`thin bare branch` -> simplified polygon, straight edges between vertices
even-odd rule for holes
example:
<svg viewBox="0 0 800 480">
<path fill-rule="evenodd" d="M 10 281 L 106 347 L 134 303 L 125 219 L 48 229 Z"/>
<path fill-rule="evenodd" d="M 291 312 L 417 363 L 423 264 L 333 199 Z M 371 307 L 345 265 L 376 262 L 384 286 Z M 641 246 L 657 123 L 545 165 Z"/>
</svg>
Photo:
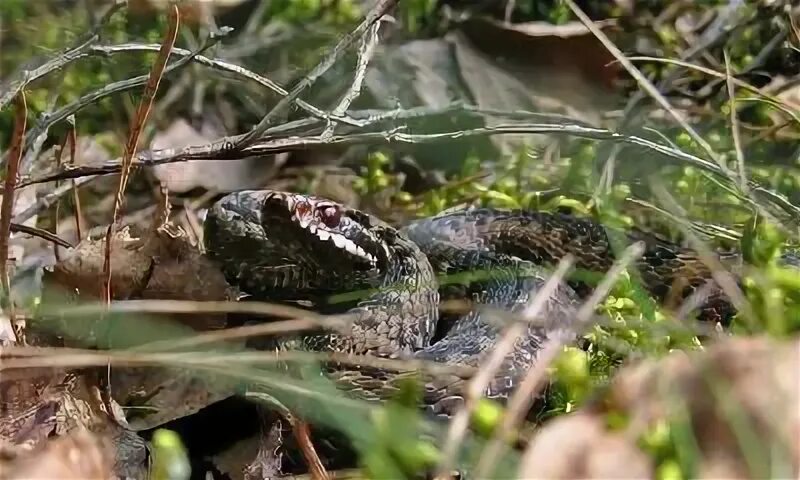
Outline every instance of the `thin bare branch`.
<svg viewBox="0 0 800 480">
<path fill-rule="evenodd" d="M 99 32 L 119 9 L 127 3 L 125 1 L 115 0 L 107 9 L 97 23 L 88 34 L 80 38 L 75 46 L 69 48 L 63 52 L 34 69 L 21 71 L 17 78 L 10 79 L 0 90 L 0 111 L 30 83 L 63 68 L 72 62 L 85 56 L 87 51 L 99 38 Z"/>
<path fill-rule="evenodd" d="M 354 100 L 360 95 L 369 62 L 374 54 L 378 41 L 381 22 L 380 20 L 370 27 L 369 31 L 362 37 L 358 53 L 358 58 L 356 70 L 351 86 L 334 110 L 332 114 L 341 116 L 345 114 Z M 334 131 L 334 123 L 329 123 L 320 137 L 326 138 L 332 135 Z"/>
<path fill-rule="evenodd" d="M 288 91 L 272 80 L 240 66 L 221 59 L 214 59 L 200 55 L 194 55 L 192 61 L 201 65 L 223 72 L 235 74 L 269 89 L 275 93 L 282 96 L 288 95 Z M 297 97 L 294 101 L 296 106 L 316 118 L 328 121 L 333 121 L 354 126 L 361 126 L 362 122 L 343 115 L 339 116 L 328 113 Z M 145 51 L 158 51 L 160 44 L 146 44 L 128 43 L 108 46 L 94 46 L 88 51 L 106 55 L 119 53 Z M 179 57 L 192 56 L 189 50 L 175 48 L 171 54 Z"/>
<path fill-rule="evenodd" d="M 277 121 L 281 120 L 285 113 L 296 98 L 312 85 L 333 66 L 354 42 L 360 38 L 396 4 L 398 0 L 378 0 L 375 5 L 368 13 L 363 21 L 352 31 L 345 35 L 333 49 L 306 75 L 275 106 L 247 133 L 236 138 L 234 142 L 236 146 L 246 146 L 258 141 L 267 129 Z"/>
<path fill-rule="evenodd" d="M 70 116 L 105 97 L 146 85 L 150 75 L 142 75 L 132 78 L 111 83 L 85 95 L 53 112 L 41 114 L 41 120 L 29 132 L 26 136 L 26 148 L 30 147 L 34 141 L 48 131 L 51 126 L 65 120 Z M 192 54 L 196 55 L 208 49 L 221 40 L 223 36 L 210 36 L 198 49 L 191 54 L 177 60 L 165 68 L 163 75 L 171 74 L 189 64 L 194 58 Z M 229 31 L 223 30 L 223 34 Z"/>
<path fill-rule="evenodd" d="M 60 246 L 67 248 L 72 248 L 73 245 L 59 236 L 41 228 L 11 222 L 10 227 L 10 231 L 16 233 L 22 233 L 49 241 Z"/>
</svg>

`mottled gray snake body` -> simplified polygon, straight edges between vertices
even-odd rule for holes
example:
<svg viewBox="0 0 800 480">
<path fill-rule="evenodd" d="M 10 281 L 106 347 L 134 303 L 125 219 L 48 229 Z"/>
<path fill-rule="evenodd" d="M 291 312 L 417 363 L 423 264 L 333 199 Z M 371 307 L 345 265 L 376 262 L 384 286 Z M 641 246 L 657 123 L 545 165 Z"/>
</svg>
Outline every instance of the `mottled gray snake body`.
<svg viewBox="0 0 800 480">
<path fill-rule="evenodd" d="M 473 302 L 512 312 L 520 311 L 546 282 L 545 268 L 571 253 L 578 268 L 603 274 L 615 260 L 606 227 L 592 221 L 562 214 L 475 208 L 424 218 L 397 229 L 366 213 L 318 197 L 266 190 L 231 193 L 211 207 L 204 227 L 208 254 L 221 265 L 228 281 L 255 298 L 264 300 L 308 298 L 360 290 L 371 291 L 350 310 L 354 317 L 350 331 L 318 332 L 279 342 L 279 347 L 429 360 L 450 365 L 479 366 L 499 340 L 503 327 L 476 308 L 456 320 L 440 338 L 436 338 L 440 299 L 440 278 L 454 274 L 484 272 L 461 285 L 464 293 Z M 529 324 L 485 392 L 488 397 L 506 398 L 535 360 L 549 334 L 573 336 L 571 325 L 580 297 L 565 283 L 551 295 L 541 316 L 544 323 Z M 629 241 L 643 241 L 646 249 L 636 265 L 645 286 L 660 301 L 668 297 L 671 288 L 678 284 L 682 298 L 712 279 L 711 272 L 694 251 L 638 232 L 624 234 Z M 371 367 L 357 368 L 332 365 L 325 370 L 341 388 L 360 398 L 383 399 L 396 390 L 395 381 L 402 374 Z M 464 378 L 426 377 L 424 406 L 438 414 L 450 415 L 463 394 Z M 701 308 L 700 317 L 713 320 L 728 319 L 735 311 L 718 289 Z"/>
</svg>

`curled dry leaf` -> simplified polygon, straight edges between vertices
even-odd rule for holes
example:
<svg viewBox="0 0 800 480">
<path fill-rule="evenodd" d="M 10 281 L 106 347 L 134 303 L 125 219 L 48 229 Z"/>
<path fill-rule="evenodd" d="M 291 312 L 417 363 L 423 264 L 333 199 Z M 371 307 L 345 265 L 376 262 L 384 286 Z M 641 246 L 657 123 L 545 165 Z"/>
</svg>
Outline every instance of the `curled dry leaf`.
<svg viewBox="0 0 800 480">
<path fill-rule="evenodd" d="M 117 477 L 113 471 L 113 450 L 108 441 L 85 430 L 79 430 L 71 434 L 46 443 L 43 447 L 26 455 L 19 456 L 5 465 L 0 459 L 0 465 L 4 473 L 2 478 L 10 480 L 23 480 L 65 478 L 110 479 Z"/>
<path fill-rule="evenodd" d="M 223 301 L 235 298 L 236 292 L 227 283 L 222 272 L 206 257 L 202 255 L 183 230 L 165 221 L 168 214 L 165 201 L 162 210 L 149 230 L 139 238 L 131 237 L 130 228 L 121 229 L 112 239 L 111 259 L 112 291 L 114 300 L 137 299 L 162 299 L 208 301 Z M 101 239 L 86 239 L 64 255 L 48 276 L 55 284 L 68 290 L 76 290 L 82 299 L 94 299 L 103 298 L 105 240 Z M 174 317 L 179 321 L 199 330 L 225 327 L 225 314 L 193 313 Z"/>
<path fill-rule="evenodd" d="M 54 267 L 52 272 L 48 277 L 65 288 L 78 291 L 81 297 L 98 299 L 103 297 L 104 281 L 103 269 L 105 250 L 105 239 L 84 239 L 73 249 L 69 250 Z M 139 296 L 149 281 L 153 266 L 153 259 L 142 248 L 144 239 L 131 237 L 129 227 L 119 231 L 112 237 L 110 262 L 112 275 L 113 298 L 117 300 L 130 299 Z"/>
<path fill-rule="evenodd" d="M 206 257 L 202 255 L 183 230 L 168 222 L 168 204 L 165 199 L 151 227 L 138 238 L 131 237 L 128 229 L 121 230 L 114 238 L 111 253 L 112 282 L 114 299 L 160 299 L 204 301 L 224 301 L 236 298 L 236 291 L 228 286 L 221 271 Z M 130 426 L 135 430 L 151 428 L 170 420 L 194 413 L 212 403 L 230 396 L 233 389 L 232 380 L 184 368 L 114 367 L 111 372 L 111 395 L 125 407 L 139 406 L 144 408 L 131 409 Z M 102 298 L 103 286 L 104 239 L 87 239 L 82 242 L 57 264 L 48 279 L 61 288 L 78 291 L 78 298 L 82 300 Z M 155 320 L 172 319 L 190 329 L 182 334 L 197 330 L 201 331 L 226 327 L 226 314 L 197 311 L 163 316 Z M 153 331 L 137 333 L 145 336 L 142 341 L 157 340 L 169 330 L 159 330 L 161 323 L 151 324 Z M 142 320 L 140 330 L 147 324 Z"/>
<path fill-rule="evenodd" d="M 646 362 L 623 371 L 614 380 L 608 402 L 613 408 L 627 412 L 632 436 L 659 422 L 687 418 L 700 453 L 697 478 L 796 478 L 800 473 L 800 385 L 796 366 L 800 364 L 800 337 L 789 341 L 777 341 L 765 337 L 747 338 L 724 339 L 703 352 L 690 353 L 677 352 L 658 362 Z M 774 463 L 761 466 L 774 469 L 770 472 L 751 471 L 754 465 L 748 464 L 748 458 L 775 459 Z M 675 412 L 676 399 L 685 407 Z M 747 425 L 746 432 L 739 429 Z"/>
<path fill-rule="evenodd" d="M 648 457 L 620 434 L 607 431 L 600 417 L 587 414 L 575 414 L 554 419 L 532 440 L 522 459 L 518 478 L 574 479 L 572 478 L 596 479 L 617 478 L 642 479 L 652 477 L 653 467 Z"/>
<path fill-rule="evenodd" d="M 83 469 L 90 465 L 98 466 L 98 459 L 107 466 L 106 470 L 117 475 L 139 478 L 145 467 L 146 451 L 144 440 L 129 429 L 123 418 L 114 411 L 119 408 L 112 399 L 110 405 L 101 401 L 96 387 L 90 387 L 82 377 L 46 369 L 27 369 L 8 372 L 0 383 L 0 439 L 6 442 L 6 453 L 11 452 L 9 463 L 4 468 L 17 474 L 9 478 L 109 478 L 78 472 L 67 475 L 71 468 Z M 60 450 L 70 445 L 70 440 L 61 440 L 72 435 L 104 444 L 102 453 L 87 450 L 85 458 L 80 450 L 72 451 Z M 59 460 L 58 453 L 70 454 Z M 65 474 L 57 474 L 62 467 Z"/>
<path fill-rule="evenodd" d="M 660 360 L 649 360 L 622 369 L 613 379 L 609 390 L 596 403 L 573 415 L 556 419 L 544 425 L 531 441 L 523 459 L 520 476 L 524 478 L 654 478 L 653 466 L 636 444 L 642 435 L 659 425 L 687 425 L 696 448 L 694 478 L 708 479 L 727 478 L 797 478 L 800 472 L 800 394 L 797 367 L 800 363 L 800 338 L 785 341 L 763 338 L 738 337 L 720 341 L 701 351 L 690 353 L 678 351 Z M 607 429 L 605 414 L 612 411 L 629 420 L 625 429 L 612 432 Z"/>
</svg>

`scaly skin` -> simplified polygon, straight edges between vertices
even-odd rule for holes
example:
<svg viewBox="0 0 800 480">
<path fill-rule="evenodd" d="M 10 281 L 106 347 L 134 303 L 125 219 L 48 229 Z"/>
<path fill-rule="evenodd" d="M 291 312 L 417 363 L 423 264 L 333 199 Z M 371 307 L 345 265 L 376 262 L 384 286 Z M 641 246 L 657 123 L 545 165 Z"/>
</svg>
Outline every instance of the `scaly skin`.
<svg viewBox="0 0 800 480">
<path fill-rule="evenodd" d="M 498 341 L 503 330 L 476 309 L 456 321 L 443 338 L 430 345 L 437 324 L 439 295 L 434 274 L 444 275 L 485 270 L 488 276 L 466 282 L 461 286 L 472 301 L 512 312 L 521 310 L 543 285 L 545 276 L 537 266 L 553 264 L 567 254 L 574 255 L 578 268 L 602 274 L 614 263 L 614 251 L 606 228 L 592 221 L 561 214 L 537 212 L 470 209 L 416 221 L 398 231 L 371 216 L 324 199 L 288 193 L 263 191 L 232 194 L 217 203 L 208 216 L 206 237 L 210 254 L 222 263 L 229 280 L 256 297 L 272 299 L 286 295 L 298 297 L 356 290 L 370 286 L 378 290 L 350 311 L 356 317 L 350 332 L 324 332 L 281 343 L 281 348 L 298 348 L 423 359 L 452 365 L 479 366 Z M 679 300 L 712 280 L 711 272 L 694 251 L 636 231 L 619 235 L 622 242 L 644 241 L 645 252 L 636 264 L 646 287 L 661 301 L 674 296 Z M 530 325 L 484 393 L 487 397 L 505 398 L 535 361 L 543 342 L 552 335 L 575 339 L 571 324 L 579 296 L 564 284 L 550 298 L 541 317 L 546 321 L 538 326 Z M 397 380 L 419 372 L 329 365 L 326 372 L 344 390 L 363 399 L 385 399 L 397 390 Z M 425 386 L 424 405 L 434 413 L 449 415 L 461 402 L 465 379 L 454 375 L 440 376 L 422 375 Z M 717 287 L 701 308 L 701 318 L 725 321 L 735 310 Z"/>
</svg>

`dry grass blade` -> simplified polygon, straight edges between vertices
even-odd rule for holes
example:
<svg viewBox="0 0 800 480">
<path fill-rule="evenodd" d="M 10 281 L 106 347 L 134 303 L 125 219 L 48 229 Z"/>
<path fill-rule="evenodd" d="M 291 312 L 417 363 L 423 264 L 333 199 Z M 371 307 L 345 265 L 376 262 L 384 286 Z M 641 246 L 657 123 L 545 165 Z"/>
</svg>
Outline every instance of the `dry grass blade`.
<svg viewBox="0 0 800 480">
<path fill-rule="evenodd" d="M 487 386 L 518 338 L 528 328 L 528 323 L 542 312 L 551 296 L 567 274 L 573 263 L 573 257 L 567 254 L 559 263 L 557 267 L 545 284 L 519 316 L 527 321 L 514 323 L 509 326 L 492 352 L 475 375 L 469 382 L 464 393 L 464 405 L 452 418 L 442 450 L 442 458 L 437 468 L 436 478 L 447 478 L 454 465 L 458 450 L 467 432 L 471 415 Z"/>
<path fill-rule="evenodd" d="M 729 78 L 731 83 L 737 87 L 744 89 L 766 100 L 769 100 L 774 107 L 779 109 L 785 114 L 793 119 L 796 123 L 800 124 L 800 116 L 788 106 L 778 98 L 753 85 L 731 76 L 703 66 L 679 60 L 663 58 L 643 56 L 635 56 L 628 59 L 632 61 L 644 61 L 662 63 L 675 65 L 695 71 L 717 78 L 726 80 Z"/>
<path fill-rule="evenodd" d="M 325 316 L 303 309 L 284 305 L 261 302 L 243 302 L 171 300 L 148 299 L 138 300 L 115 301 L 105 305 L 89 304 L 55 308 L 60 316 L 83 317 L 104 313 L 171 314 L 223 313 L 238 313 L 252 315 L 288 317 L 290 320 L 259 324 L 206 332 L 181 340 L 172 339 L 148 343 L 137 348 L 152 350 L 196 347 L 213 343 L 257 336 L 296 332 L 321 327 L 331 328 L 346 327 L 350 317 L 346 314 L 341 315 Z M 48 308 L 43 306 L 41 313 L 48 314 Z"/>
<path fill-rule="evenodd" d="M 706 153 L 709 157 L 714 160 L 729 177 L 733 178 L 733 174 L 711 147 L 678 111 L 674 109 L 653 84 L 649 81 L 600 29 L 596 27 L 591 19 L 577 6 L 573 0 L 563 0 L 577 17 L 623 66 L 626 70 L 636 81 L 638 85 L 666 111 L 673 117 L 676 121 Z"/>
<path fill-rule="evenodd" d="M 14 195 L 18 179 L 20 162 L 22 158 L 22 151 L 27 119 L 27 105 L 24 91 L 20 91 L 16 101 L 14 120 L 14 129 L 12 135 L 6 172 L 2 202 L 0 206 L 0 281 L 3 291 L 3 302 L 7 302 L 9 314 L 9 320 L 13 326 L 14 320 L 14 309 L 10 297 L 10 289 L 8 269 L 8 258 L 11 224 L 14 202 Z M 12 328 L 9 332 L 13 332 Z"/>
<path fill-rule="evenodd" d="M 531 367 L 515 393 L 510 399 L 503 421 L 482 453 L 474 473 L 475 478 L 488 478 L 498 458 L 504 445 L 503 441 L 521 421 L 531 406 L 538 390 L 544 385 L 547 374 L 547 368 L 557 356 L 571 336 L 565 335 L 558 335 L 548 339 L 535 364 Z M 637 242 L 626 249 L 617 261 L 609 270 L 592 294 L 584 303 L 576 315 L 575 330 L 579 333 L 587 326 L 597 305 L 606 297 L 619 277 L 630 264 L 643 254 L 644 248 L 643 243 Z"/>
<path fill-rule="evenodd" d="M 723 51 L 726 70 L 726 82 L 730 105 L 730 112 L 731 132 L 735 150 L 738 169 L 740 187 L 743 192 L 747 192 L 748 188 L 746 179 L 744 157 L 737 115 L 735 90 L 730 69 L 730 60 L 728 52 Z"/>
<path fill-rule="evenodd" d="M 61 143 L 56 156 L 56 164 L 58 169 L 62 168 L 62 159 L 64 150 L 68 144 L 70 151 L 70 159 L 69 163 L 70 167 L 75 165 L 77 136 L 75 120 L 75 116 L 69 116 L 67 120 L 69 127 L 67 133 Z M 82 239 L 81 218 L 81 212 L 78 191 L 74 180 L 70 180 L 73 191 L 73 199 L 75 206 L 75 212 L 74 216 L 75 220 L 76 234 L 78 240 Z M 56 239 L 58 234 L 58 226 L 60 218 L 60 210 L 61 202 L 56 200 L 55 209 L 55 233 Z M 60 261 L 60 254 L 58 249 L 54 249 L 54 253 L 56 261 Z M 60 182 L 56 182 L 56 187 L 58 187 Z"/>
<path fill-rule="evenodd" d="M 180 13 L 177 5 L 173 5 L 169 19 L 169 28 L 156 60 L 151 69 L 148 81 L 142 98 L 132 121 L 128 139 L 122 159 L 122 168 L 119 185 L 116 193 L 111 224 L 107 231 L 105 242 L 105 258 L 104 269 L 106 300 L 110 303 L 112 296 L 111 273 L 110 259 L 111 255 L 111 240 L 114 234 L 125 191 L 143 127 L 146 122 L 172 49 L 175 43 L 180 22 Z"/>
<path fill-rule="evenodd" d="M 752 322 L 756 317 L 751 305 L 739 287 L 735 278 L 720 262 L 710 248 L 706 245 L 687 227 L 679 221 L 676 225 L 692 247 L 698 254 L 703 263 L 711 270 L 712 278 L 729 298 L 737 310 L 741 313 L 742 317 Z M 675 212 L 679 209 L 678 204 L 661 183 L 653 180 L 651 187 L 654 194 L 665 206 L 668 210 Z"/>
</svg>

